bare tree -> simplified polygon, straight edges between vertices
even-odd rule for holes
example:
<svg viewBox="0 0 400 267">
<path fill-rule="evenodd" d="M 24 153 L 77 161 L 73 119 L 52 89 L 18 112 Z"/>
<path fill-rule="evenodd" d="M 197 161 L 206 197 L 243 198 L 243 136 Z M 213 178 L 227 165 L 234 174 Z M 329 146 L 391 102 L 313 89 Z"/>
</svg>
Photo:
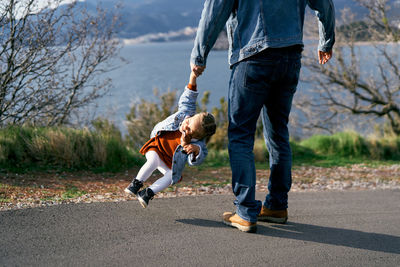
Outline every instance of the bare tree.
<svg viewBox="0 0 400 267">
<path fill-rule="evenodd" d="M 110 79 L 100 79 L 98 75 L 109 71 L 113 67 L 112 60 L 117 54 L 121 43 L 114 37 L 119 21 L 119 15 L 109 14 L 99 6 L 94 14 L 76 3 L 65 5 L 60 5 L 61 0 L 53 1 L 56 7 L 39 9 L 37 0 L 9 0 L 0 2 L 0 125 L 17 124 L 25 123 L 48 126 L 68 123 L 71 112 L 89 104 L 106 92 L 111 86 Z"/>
<path fill-rule="evenodd" d="M 400 84 L 399 29 L 392 25 L 388 13 L 389 8 L 388 0 L 355 0 L 368 10 L 369 16 L 360 22 L 355 20 L 348 10 L 342 11 L 342 19 L 336 32 L 337 44 L 334 49 L 334 60 L 328 65 L 319 65 L 315 58 L 315 52 L 304 54 L 303 64 L 307 73 L 309 85 L 313 88 L 310 93 L 296 96 L 295 106 L 298 111 L 297 119 L 305 122 L 302 126 L 309 129 L 332 132 L 344 125 L 346 121 L 356 125 L 361 121 L 369 123 L 368 127 L 373 128 L 371 124 L 376 118 L 385 120 L 393 133 L 400 135 Z M 369 39 L 368 45 L 362 45 L 356 42 L 363 38 Z"/>
</svg>

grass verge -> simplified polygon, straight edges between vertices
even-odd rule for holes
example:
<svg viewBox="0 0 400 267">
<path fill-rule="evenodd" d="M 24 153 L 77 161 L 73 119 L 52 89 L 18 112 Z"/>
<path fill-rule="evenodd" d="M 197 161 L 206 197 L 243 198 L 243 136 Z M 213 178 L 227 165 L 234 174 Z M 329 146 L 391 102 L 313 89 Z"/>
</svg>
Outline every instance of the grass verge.
<svg viewBox="0 0 400 267">
<path fill-rule="evenodd" d="M 142 156 L 137 152 L 130 149 L 126 146 L 122 140 L 115 136 L 105 134 L 91 131 L 87 129 L 75 129 L 63 127 L 53 128 L 21 127 L 9 127 L 0 130 L 0 168 L 14 172 L 28 172 L 34 170 L 46 170 L 50 169 L 67 170 L 91 170 L 96 172 L 113 171 L 117 171 L 137 165 L 142 164 L 144 161 Z"/>
<path fill-rule="evenodd" d="M 107 131 L 91 131 L 87 129 L 75 129 L 63 127 L 54 128 L 28 127 L 14 127 L 0 129 L 0 169 L 10 172 L 23 173 L 52 170 L 63 171 L 74 171 L 87 170 L 95 172 L 116 172 L 135 167 L 139 167 L 144 163 L 145 159 L 137 150 L 130 148 L 118 133 Z M 344 132 L 331 135 L 316 135 L 299 142 L 291 141 L 291 145 L 294 165 L 310 165 L 326 167 L 363 163 L 372 166 L 395 164 L 400 160 L 400 137 L 391 137 L 379 138 L 373 137 L 365 138 L 354 132 Z M 219 150 L 210 149 L 204 164 L 200 166 L 201 169 L 213 167 L 229 166 L 229 154 L 227 149 Z M 257 139 L 254 146 L 254 156 L 257 166 L 264 165 L 269 156 L 264 140 Z"/>
<path fill-rule="evenodd" d="M 291 141 L 293 166 L 309 165 L 323 167 L 343 166 L 355 164 L 363 164 L 371 167 L 383 165 L 389 165 L 398 164 L 400 160 L 400 137 L 395 137 L 377 138 L 375 137 L 365 138 L 354 132 L 342 132 L 330 136 L 324 135 L 316 135 L 299 142 Z M 204 165 L 208 167 L 229 166 L 229 154 L 227 150 L 223 150 L 217 151 L 211 150 L 206 160 Z M 255 141 L 254 150 L 254 156 L 257 168 L 265 168 L 265 162 L 268 162 L 269 156 L 264 140 L 260 139 Z"/>
</svg>

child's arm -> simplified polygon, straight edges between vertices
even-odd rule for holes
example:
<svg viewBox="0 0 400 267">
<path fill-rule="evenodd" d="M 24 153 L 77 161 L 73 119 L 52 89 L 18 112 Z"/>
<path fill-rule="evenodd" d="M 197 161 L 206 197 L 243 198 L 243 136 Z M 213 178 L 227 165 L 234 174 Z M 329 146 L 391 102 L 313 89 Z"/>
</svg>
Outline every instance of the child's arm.
<svg viewBox="0 0 400 267">
<path fill-rule="evenodd" d="M 196 78 L 195 74 L 192 72 L 191 72 L 188 85 L 187 84 L 187 88 L 193 91 L 197 91 L 197 87 Z"/>
<path fill-rule="evenodd" d="M 178 111 L 187 113 L 187 115 L 192 116 L 195 114 L 196 110 L 196 102 L 198 94 L 197 89 L 196 77 L 193 72 L 190 75 L 189 82 L 181 96 L 178 103 Z"/>
<path fill-rule="evenodd" d="M 197 88 L 196 78 L 195 74 L 192 72 L 191 72 L 188 85 L 188 88 L 194 91 L 198 91 L 197 90 L 196 86 Z"/>
</svg>

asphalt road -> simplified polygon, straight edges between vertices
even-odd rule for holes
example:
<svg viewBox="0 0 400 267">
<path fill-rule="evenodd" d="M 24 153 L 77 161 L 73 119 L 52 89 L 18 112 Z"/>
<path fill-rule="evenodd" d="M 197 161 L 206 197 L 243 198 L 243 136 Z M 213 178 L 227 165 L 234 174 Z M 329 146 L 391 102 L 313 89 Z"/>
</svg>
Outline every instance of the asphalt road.
<svg viewBox="0 0 400 267">
<path fill-rule="evenodd" d="M 258 231 L 254 234 L 244 233 L 222 224 L 221 213 L 233 210 L 233 197 L 217 195 L 163 199 L 154 199 L 147 209 L 143 209 L 136 200 L 126 202 L 59 205 L 50 207 L 0 212 L 0 266 L 324 266 L 400 266 L 400 191 L 387 190 L 382 191 L 291 193 L 289 201 L 289 222 L 285 225 L 271 224 L 262 222 L 258 224 Z M 264 195 L 258 195 L 260 200 Z"/>
</svg>

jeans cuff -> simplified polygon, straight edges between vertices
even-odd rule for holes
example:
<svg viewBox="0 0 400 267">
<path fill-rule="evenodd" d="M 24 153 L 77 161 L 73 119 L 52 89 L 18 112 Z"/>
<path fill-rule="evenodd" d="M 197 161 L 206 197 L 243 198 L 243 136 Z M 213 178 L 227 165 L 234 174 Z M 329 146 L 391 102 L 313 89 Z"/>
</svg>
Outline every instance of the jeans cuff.
<svg viewBox="0 0 400 267">
<path fill-rule="evenodd" d="M 277 208 L 273 206 L 266 201 L 263 203 L 263 206 L 269 209 L 270 210 L 283 210 L 287 209 L 287 206 L 282 208 Z"/>
<path fill-rule="evenodd" d="M 257 221 L 257 217 L 253 219 L 251 219 L 246 213 L 246 215 L 241 212 L 240 211 L 239 205 L 238 207 L 237 205 L 236 212 L 239 216 L 240 217 L 243 219 L 252 223 L 256 223 Z"/>
</svg>

